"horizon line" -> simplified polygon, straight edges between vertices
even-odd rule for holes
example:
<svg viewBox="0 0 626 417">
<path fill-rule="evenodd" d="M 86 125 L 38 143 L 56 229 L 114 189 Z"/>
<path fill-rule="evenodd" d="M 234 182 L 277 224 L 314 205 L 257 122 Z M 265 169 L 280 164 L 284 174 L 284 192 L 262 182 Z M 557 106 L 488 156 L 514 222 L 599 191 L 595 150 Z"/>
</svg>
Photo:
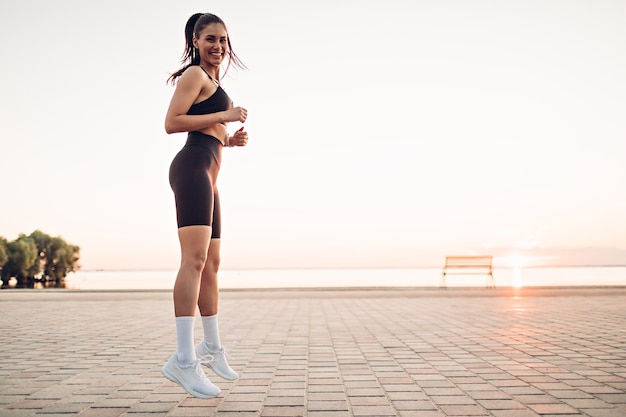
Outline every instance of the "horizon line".
<svg viewBox="0 0 626 417">
<path fill-rule="evenodd" d="M 441 265 L 434 266 L 424 265 L 418 266 L 377 266 L 365 267 L 351 266 L 329 267 L 253 267 L 231 268 L 220 268 L 221 271 L 230 271 L 279 270 L 387 270 L 410 269 L 444 269 Z M 620 268 L 626 268 L 626 264 L 585 264 L 581 265 L 573 264 L 557 264 L 553 265 L 529 265 L 521 266 L 499 265 L 494 265 L 492 269 L 525 269 L 548 268 L 607 268 L 611 267 Z M 72 272 L 127 272 L 150 271 L 176 271 L 178 268 L 91 268 L 89 269 L 79 269 Z"/>
</svg>

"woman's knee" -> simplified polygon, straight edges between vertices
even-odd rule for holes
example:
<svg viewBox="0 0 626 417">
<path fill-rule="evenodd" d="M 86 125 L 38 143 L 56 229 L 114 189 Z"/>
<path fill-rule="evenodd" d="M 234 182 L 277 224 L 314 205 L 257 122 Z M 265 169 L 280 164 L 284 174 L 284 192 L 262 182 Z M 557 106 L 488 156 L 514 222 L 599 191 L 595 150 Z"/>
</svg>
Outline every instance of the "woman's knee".
<svg viewBox="0 0 626 417">
<path fill-rule="evenodd" d="M 204 268 L 208 255 L 207 253 L 210 241 L 212 230 L 210 226 L 189 226 L 179 229 L 179 237 L 181 244 L 181 268 L 199 274 Z"/>
<path fill-rule="evenodd" d="M 205 269 L 207 269 L 216 274 L 219 269 L 220 263 L 221 261 L 219 253 L 209 253 L 209 255 L 206 260 L 205 265 Z"/>
<path fill-rule="evenodd" d="M 221 260 L 220 256 L 221 250 L 221 244 L 219 239 L 212 239 L 210 243 L 209 249 L 207 254 L 207 258 L 204 272 L 211 274 L 217 274 L 219 269 Z"/>
<path fill-rule="evenodd" d="M 181 267 L 192 271 L 198 274 L 202 272 L 205 267 L 207 263 L 207 256 L 206 252 L 198 251 L 193 253 L 183 254 L 181 261 Z"/>
</svg>

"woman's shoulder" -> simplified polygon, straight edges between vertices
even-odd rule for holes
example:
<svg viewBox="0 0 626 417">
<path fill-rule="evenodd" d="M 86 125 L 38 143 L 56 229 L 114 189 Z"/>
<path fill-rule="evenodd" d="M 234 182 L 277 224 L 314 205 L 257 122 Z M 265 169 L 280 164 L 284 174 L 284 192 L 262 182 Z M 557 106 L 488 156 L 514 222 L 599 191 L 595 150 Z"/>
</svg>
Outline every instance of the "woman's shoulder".
<svg viewBox="0 0 626 417">
<path fill-rule="evenodd" d="M 204 80 L 203 79 L 204 75 L 202 69 L 198 65 L 194 65 L 185 69 L 179 78 L 177 85 L 183 85 L 198 84 L 198 83 L 202 84 Z"/>
<path fill-rule="evenodd" d="M 180 80 L 187 79 L 199 79 L 203 78 L 204 71 L 203 73 L 202 68 L 198 65 L 190 65 L 180 76 Z"/>
<path fill-rule="evenodd" d="M 203 71 L 199 65 L 192 65 L 187 68 L 184 71 L 181 75 L 181 76 L 194 77 L 202 76 L 204 72 Z"/>
</svg>

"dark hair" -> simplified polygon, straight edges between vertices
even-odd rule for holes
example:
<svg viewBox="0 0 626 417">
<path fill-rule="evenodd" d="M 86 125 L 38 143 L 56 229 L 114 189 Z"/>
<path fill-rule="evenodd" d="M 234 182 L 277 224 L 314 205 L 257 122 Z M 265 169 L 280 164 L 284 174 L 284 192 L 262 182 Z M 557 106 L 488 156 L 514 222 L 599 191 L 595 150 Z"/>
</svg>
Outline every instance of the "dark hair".
<svg viewBox="0 0 626 417">
<path fill-rule="evenodd" d="M 196 13 L 189 18 L 185 27 L 185 35 L 186 47 L 181 59 L 183 66 L 169 77 L 167 81 L 174 84 L 177 78 L 181 76 L 185 70 L 191 66 L 200 64 L 200 56 L 197 49 L 193 46 L 193 38 L 199 38 L 200 33 L 207 25 L 218 23 L 226 27 L 222 19 L 215 15 L 208 13 Z M 246 67 L 234 52 L 230 41 L 230 37 L 227 37 L 228 49 L 228 63 L 224 73 L 225 74 L 232 64 L 241 69 L 245 69 Z"/>
</svg>

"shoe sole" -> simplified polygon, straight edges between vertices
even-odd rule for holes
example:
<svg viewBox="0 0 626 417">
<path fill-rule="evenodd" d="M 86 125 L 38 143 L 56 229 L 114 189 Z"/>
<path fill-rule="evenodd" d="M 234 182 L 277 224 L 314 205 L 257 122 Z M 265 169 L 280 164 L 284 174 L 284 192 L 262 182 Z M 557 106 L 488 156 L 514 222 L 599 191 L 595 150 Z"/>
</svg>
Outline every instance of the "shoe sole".
<svg viewBox="0 0 626 417">
<path fill-rule="evenodd" d="M 179 385 L 184 388 L 187 392 L 193 396 L 200 398 L 207 399 L 214 398 L 218 396 L 220 392 L 218 392 L 214 395 L 201 393 L 196 391 L 192 389 L 189 389 L 182 384 L 174 375 L 170 374 L 168 370 L 164 366 L 162 369 L 162 374 L 169 380 Z"/>
</svg>

